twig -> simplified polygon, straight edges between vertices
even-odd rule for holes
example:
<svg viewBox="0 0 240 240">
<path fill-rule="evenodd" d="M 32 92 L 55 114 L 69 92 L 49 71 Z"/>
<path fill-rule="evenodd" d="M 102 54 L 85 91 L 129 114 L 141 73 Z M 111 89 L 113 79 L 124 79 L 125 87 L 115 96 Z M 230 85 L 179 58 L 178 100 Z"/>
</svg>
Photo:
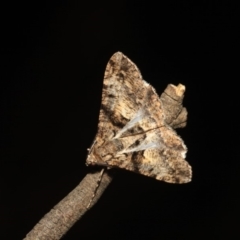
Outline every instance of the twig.
<svg viewBox="0 0 240 240">
<path fill-rule="evenodd" d="M 112 178 L 107 170 L 103 174 L 99 184 L 99 178 L 102 173 L 101 171 L 93 173 L 87 174 L 77 187 L 72 191 L 62 200 L 48 213 L 44 216 L 26 236 L 25 240 L 34 240 L 38 239 L 45 240 L 59 240 L 74 224 L 78 220 L 96 203 L 112 180 Z M 167 123 L 174 128 L 185 127 L 187 118 L 187 113 L 186 109 L 182 107 L 182 102 L 184 95 L 185 87 L 180 84 L 176 86 L 169 84 L 160 98 L 162 102 Z"/>
<path fill-rule="evenodd" d="M 43 217 L 27 235 L 24 239 L 27 240 L 34 240 L 38 239 L 45 240 L 55 240 L 59 239 L 73 226 L 75 222 L 85 214 L 98 200 L 107 187 L 110 183 L 112 179 L 108 172 L 103 173 L 100 185 L 98 187 L 93 200 L 92 198 L 101 172 L 102 171 L 98 172 L 87 174 L 77 187 L 72 191 L 62 200 L 48 213 Z M 91 201 L 91 206 L 88 206 Z"/>
</svg>

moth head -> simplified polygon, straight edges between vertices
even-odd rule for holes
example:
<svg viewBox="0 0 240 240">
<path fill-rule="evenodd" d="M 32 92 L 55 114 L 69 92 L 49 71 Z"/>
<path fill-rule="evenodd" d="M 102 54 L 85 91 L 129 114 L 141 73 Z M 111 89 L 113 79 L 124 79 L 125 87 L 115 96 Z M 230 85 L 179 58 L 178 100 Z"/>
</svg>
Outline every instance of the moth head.
<svg viewBox="0 0 240 240">
<path fill-rule="evenodd" d="M 87 165 L 99 165 L 106 166 L 108 161 L 114 158 L 115 155 L 116 157 L 117 152 L 122 149 L 122 145 L 120 140 L 116 139 L 112 139 L 114 140 L 107 141 L 100 145 L 97 143 L 93 146 L 89 155 L 88 156 L 87 161 Z"/>
</svg>

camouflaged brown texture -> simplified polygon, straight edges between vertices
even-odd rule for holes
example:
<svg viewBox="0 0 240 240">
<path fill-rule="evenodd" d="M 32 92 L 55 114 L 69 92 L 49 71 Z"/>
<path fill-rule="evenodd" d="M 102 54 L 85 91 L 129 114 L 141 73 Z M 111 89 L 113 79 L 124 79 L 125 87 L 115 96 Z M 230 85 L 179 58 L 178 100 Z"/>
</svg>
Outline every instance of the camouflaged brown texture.
<svg viewBox="0 0 240 240">
<path fill-rule="evenodd" d="M 140 72 L 134 63 L 119 51 L 112 56 L 107 65 L 104 77 L 102 97 L 102 102 L 99 119 L 98 132 L 89 153 L 86 163 L 88 165 L 99 165 L 109 167 L 116 167 L 125 169 L 158 179 L 170 183 L 186 183 L 191 181 L 191 168 L 185 160 L 187 149 L 182 140 L 168 124 L 175 120 L 179 125 L 179 118 L 181 118 L 182 111 L 186 111 L 180 105 L 175 114 L 176 119 L 168 119 L 167 113 L 168 109 L 163 109 L 163 105 L 153 87 L 143 80 Z M 185 89 L 182 84 L 177 90 L 184 91 Z M 179 93 L 179 97 L 183 96 Z"/>
</svg>

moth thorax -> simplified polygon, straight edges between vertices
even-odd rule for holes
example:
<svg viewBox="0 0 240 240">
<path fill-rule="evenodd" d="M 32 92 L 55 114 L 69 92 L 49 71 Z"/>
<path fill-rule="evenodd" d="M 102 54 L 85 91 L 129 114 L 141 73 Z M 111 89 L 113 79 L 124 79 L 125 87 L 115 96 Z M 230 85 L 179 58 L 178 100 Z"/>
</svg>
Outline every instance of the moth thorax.
<svg viewBox="0 0 240 240">
<path fill-rule="evenodd" d="M 94 154 L 96 158 L 103 161 L 107 161 L 115 157 L 117 153 L 123 149 L 123 145 L 121 140 L 119 139 L 114 139 L 112 140 L 106 141 L 104 144 L 95 148 L 94 149 Z"/>
</svg>

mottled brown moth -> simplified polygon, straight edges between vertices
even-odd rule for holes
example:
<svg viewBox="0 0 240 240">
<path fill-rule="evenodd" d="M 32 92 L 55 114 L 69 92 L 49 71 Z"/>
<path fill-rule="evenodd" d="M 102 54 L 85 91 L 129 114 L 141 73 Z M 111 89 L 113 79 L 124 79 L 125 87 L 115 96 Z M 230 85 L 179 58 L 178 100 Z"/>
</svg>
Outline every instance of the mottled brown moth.
<svg viewBox="0 0 240 240">
<path fill-rule="evenodd" d="M 190 181 L 192 173 L 190 165 L 185 160 L 187 149 L 184 143 L 171 126 L 167 118 L 166 110 L 163 103 L 152 86 L 143 79 L 139 70 L 133 62 L 120 52 L 116 52 L 110 59 L 107 65 L 104 77 L 102 95 L 102 101 L 99 118 L 98 131 L 93 144 L 90 148 L 86 163 L 88 165 L 98 165 L 110 168 L 121 168 L 152 177 L 156 179 L 171 183 L 186 183 Z M 184 85 L 179 85 L 181 92 L 185 90 Z M 179 105 L 179 115 L 183 106 Z"/>
</svg>

